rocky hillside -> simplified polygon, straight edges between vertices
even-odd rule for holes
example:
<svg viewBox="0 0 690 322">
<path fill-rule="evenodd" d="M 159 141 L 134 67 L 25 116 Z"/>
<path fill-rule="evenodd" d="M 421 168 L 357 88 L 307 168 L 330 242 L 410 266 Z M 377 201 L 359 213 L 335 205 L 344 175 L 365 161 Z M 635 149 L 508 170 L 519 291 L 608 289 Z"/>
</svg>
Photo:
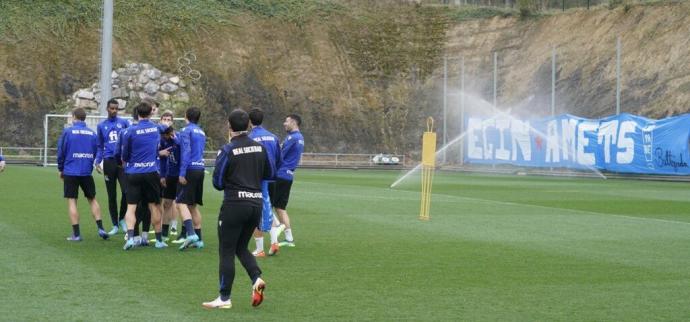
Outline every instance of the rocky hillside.
<svg viewBox="0 0 690 322">
<path fill-rule="evenodd" d="M 225 136 L 225 115 L 234 108 L 263 107 L 268 113 L 267 126 L 279 134 L 284 114 L 296 112 L 303 116 L 307 152 L 374 152 L 413 153 L 418 149 L 425 115 L 440 117 L 443 55 L 449 55 L 450 88 L 458 88 L 459 56 L 466 57 L 466 89 L 491 100 L 492 51 L 499 52 L 499 107 L 522 103 L 522 110 L 534 114 L 545 114 L 550 103 L 551 46 L 558 47 L 557 110 L 590 117 L 612 114 L 615 103 L 615 36 L 622 35 L 624 76 L 622 110 L 656 117 L 689 111 L 690 63 L 688 31 L 690 4 L 686 2 L 610 9 L 603 7 L 521 19 L 516 13 L 479 9 L 457 9 L 390 2 L 373 5 L 363 1 L 294 0 L 277 2 L 265 0 L 189 1 L 173 0 L 165 1 L 117 1 L 115 19 L 114 69 L 133 62 L 153 65 L 165 73 L 178 74 L 178 59 L 191 51 L 197 58 L 193 68 L 201 73 L 199 80 L 181 79 L 200 90 L 189 93 L 189 102 L 205 109 L 203 123 L 213 138 L 210 144 L 217 147 Z M 74 0 L 61 2 L 39 1 L 29 4 L 19 0 L 0 2 L 0 115 L 5 121 L 0 134 L 0 145 L 37 145 L 42 139 L 42 114 L 68 109 L 64 102 L 76 91 L 97 81 L 99 62 L 98 1 Z M 457 122 L 449 122 L 449 136 L 457 134 Z M 451 96 L 449 104 L 456 106 L 458 101 Z"/>
</svg>

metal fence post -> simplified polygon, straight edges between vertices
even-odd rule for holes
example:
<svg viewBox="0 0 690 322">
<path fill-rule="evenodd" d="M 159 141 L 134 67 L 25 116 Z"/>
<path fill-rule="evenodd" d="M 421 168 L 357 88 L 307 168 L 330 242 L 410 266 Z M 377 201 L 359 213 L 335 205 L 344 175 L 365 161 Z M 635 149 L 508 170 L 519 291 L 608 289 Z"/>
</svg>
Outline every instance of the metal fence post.
<svg viewBox="0 0 690 322">
<path fill-rule="evenodd" d="M 461 89 L 460 96 L 460 135 L 463 135 L 465 130 L 464 122 L 465 102 L 465 86 L 464 82 L 465 72 L 465 60 L 463 55 L 461 58 L 461 64 L 460 87 L 460 91 Z M 464 143 L 465 141 L 463 137 L 460 141 L 460 165 L 464 165 Z"/>
<path fill-rule="evenodd" d="M 493 74 L 493 104 L 494 108 L 497 108 L 497 52 L 494 52 L 493 63 L 494 63 Z"/>
<path fill-rule="evenodd" d="M 447 55 L 444 55 L 444 63 L 443 86 L 443 141 L 442 139 L 443 145 L 444 149 L 447 141 L 447 95 L 448 97 L 447 90 L 447 73 L 448 75 L 447 66 Z M 443 150 L 442 162 L 445 166 L 446 160 L 446 149 Z"/>
<path fill-rule="evenodd" d="M 48 163 L 47 153 L 48 145 L 48 115 L 45 115 L 44 120 L 44 151 L 45 151 L 43 160 L 44 160 L 43 166 L 46 167 L 47 167 Z"/>
<path fill-rule="evenodd" d="M 621 53 L 621 39 L 620 34 L 617 38 L 617 43 L 616 66 L 616 115 L 619 115 L 621 106 L 620 107 L 621 94 L 620 96 L 621 88 L 621 68 L 620 63 L 621 57 L 620 59 Z"/>
<path fill-rule="evenodd" d="M 556 70 L 556 48 L 554 45 L 552 48 L 552 70 L 551 99 L 551 117 L 555 116 L 555 96 Z"/>
<path fill-rule="evenodd" d="M 103 7 L 102 32 L 101 55 L 101 78 L 100 82 L 101 92 L 101 100 L 99 104 L 99 113 L 103 116 L 107 115 L 107 102 L 112 96 L 111 92 L 112 54 L 113 17 L 113 0 L 103 0 Z"/>
</svg>

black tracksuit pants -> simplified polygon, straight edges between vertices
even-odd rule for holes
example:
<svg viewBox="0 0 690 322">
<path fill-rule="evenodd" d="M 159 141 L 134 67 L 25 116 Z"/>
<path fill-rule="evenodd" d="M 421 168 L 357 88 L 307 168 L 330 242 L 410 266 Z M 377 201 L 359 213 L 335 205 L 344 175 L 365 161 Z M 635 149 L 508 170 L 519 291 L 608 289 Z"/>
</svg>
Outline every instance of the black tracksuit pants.
<svg viewBox="0 0 690 322">
<path fill-rule="evenodd" d="M 261 276 L 261 271 L 255 258 L 248 249 L 248 243 L 251 238 L 255 228 L 257 228 L 261 217 L 262 208 L 259 206 L 251 205 L 247 203 L 240 203 L 228 201 L 224 201 L 219 214 L 218 223 L 219 253 L 220 257 L 219 274 L 220 296 L 230 296 L 235 275 L 235 255 L 239 258 L 240 262 L 247 272 L 252 282 Z"/>
<path fill-rule="evenodd" d="M 118 162 L 114 159 L 103 159 L 103 168 L 105 181 L 108 197 L 108 207 L 110 216 L 113 226 L 117 226 L 119 220 L 123 219 L 127 209 L 127 205 L 125 196 L 126 186 L 126 179 L 123 167 L 118 167 Z M 117 199 L 117 194 L 116 190 L 118 181 L 119 182 L 121 194 L 120 210 L 118 214 Z"/>
</svg>

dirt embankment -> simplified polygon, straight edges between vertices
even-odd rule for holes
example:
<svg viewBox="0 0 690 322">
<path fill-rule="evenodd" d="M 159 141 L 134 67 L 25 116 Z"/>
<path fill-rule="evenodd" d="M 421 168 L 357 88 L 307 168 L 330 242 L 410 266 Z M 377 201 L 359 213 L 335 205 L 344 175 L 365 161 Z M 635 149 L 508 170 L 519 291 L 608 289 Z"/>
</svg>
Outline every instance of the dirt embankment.
<svg viewBox="0 0 690 322">
<path fill-rule="evenodd" d="M 498 106 L 522 105 L 521 112 L 539 115 L 549 114 L 551 106 L 552 48 L 556 47 L 556 113 L 569 113 L 587 117 L 599 117 L 616 113 L 616 37 L 621 36 L 621 111 L 658 118 L 690 111 L 690 37 L 690 2 L 671 4 L 660 4 L 610 10 L 604 7 L 588 11 L 583 9 L 532 20 L 502 19 L 498 18 L 469 22 L 452 27 L 449 33 L 448 52 L 465 54 L 469 89 L 490 99 L 492 90 L 493 50 L 499 54 Z M 459 67 L 456 63 L 450 68 L 457 71 Z"/>
<path fill-rule="evenodd" d="M 189 32 L 156 29 L 141 23 L 115 25 L 114 67 L 129 62 L 148 62 L 162 69 L 175 71 L 178 57 L 191 50 L 198 58 L 195 67 L 204 75 L 198 83 L 202 89 L 191 100 L 205 109 L 205 124 L 216 146 L 225 138 L 225 114 L 233 109 L 260 106 L 267 110 L 266 127 L 280 134 L 284 115 L 294 112 L 302 114 L 308 152 L 409 153 L 418 149 L 425 116 L 431 115 L 441 120 L 443 55 L 466 57 L 466 88 L 491 100 L 493 51 L 499 54 L 498 100 L 500 107 L 522 102 L 523 110 L 533 114 L 546 114 L 550 109 L 551 47 L 557 46 L 557 110 L 591 118 L 611 114 L 615 107 L 615 38 L 621 34 L 623 53 L 622 111 L 657 117 L 689 111 L 690 93 L 690 3 L 676 4 L 579 11 L 523 20 L 511 17 L 455 22 L 437 8 L 403 6 L 352 8 L 320 20 L 299 24 L 263 17 L 233 14 L 228 20 Z M 95 28 L 76 25 L 57 34 L 36 32 L 24 40 L 0 41 L 0 116 L 4 121 L 0 137 L 0 145 L 36 145 L 42 140 L 42 115 L 51 111 L 71 93 L 96 81 L 98 73 L 99 34 Z M 459 60 L 451 58 L 449 86 L 458 88 Z M 456 135 L 457 122 L 449 122 L 449 136 Z M 456 97 L 450 97 L 449 104 L 457 105 Z"/>
</svg>

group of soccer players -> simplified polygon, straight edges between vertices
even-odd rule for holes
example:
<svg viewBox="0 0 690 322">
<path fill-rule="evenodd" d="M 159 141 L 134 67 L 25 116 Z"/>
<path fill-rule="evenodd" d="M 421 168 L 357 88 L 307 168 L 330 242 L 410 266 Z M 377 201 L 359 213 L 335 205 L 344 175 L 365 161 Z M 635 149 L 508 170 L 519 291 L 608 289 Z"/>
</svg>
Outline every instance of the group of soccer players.
<svg viewBox="0 0 690 322">
<path fill-rule="evenodd" d="M 152 223 L 156 236 L 154 247 L 165 248 L 178 214 L 182 219 L 180 238 L 172 243 L 181 243 L 180 249 L 204 247 L 201 231 L 202 217 L 198 206 L 203 205 L 204 160 L 203 154 L 207 137 L 198 124 L 201 114 L 199 108 L 191 107 L 185 113 L 186 126 L 177 133 L 173 127 L 173 113 L 168 111 L 163 112 L 157 125 L 151 119 L 157 103 L 145 100 L 134 108 L 132 124 L 118 115 L 118 101 L 110 100 L 107 107 L 108 118 L 100 123 L 95 132 L 87 127 L 85 122 L 86 112 L 78 107 L 73 112 L 73 125 L 64 130 L 58 142 L 58 168 L 64 183 L 64 192 L 73 229 L 68 241 L 82 241 L 77 206 L 78 189 L 81 188 L 90 205 L 101 238 L 106 239 L 121 232 L 125 233 L 125 250 L 149 244 L 148 233 Z M 272 175 L 261 183 L 261 189 L 263 202 L 261 219 L 254 233 L 256 248 L 252 255 L 259 257 L 265 257 L 263 232 L 270 232 L 271 244 L 267 255 L 275 255 L 281 246 L 295 247 L 287 207 L 294 173 L 304 148 L 304 140 L 299 130 L 301 119 L 297 114 L 288 115 L 283 124 L 287 134 L 282 147 L 277 136 L 262 127 L 264 115 L 262 109 L 253 109 L 248 113 L 249 125 L 248 137 L 265 147 Z M 95 198 L 95 184 L 91 174 L 94 167 L 104 175 L 108 197 L 108 209 L 113 227 L 108 233 L 104 229 L 99 205 Z M 118 213 L 117 190 L 118 182 L 122 195 Z M 285 240 L 278 242 L 278 236 L 284 232 Z M 274 219 L 273 207 L 278 218 Z"/>
<path fill-rule="evenodd" d="M 117 116 L 118 102 L 112 99 L 108 104 L 108 118 L 99 124 L 96 131 L 89 129 L 85 124 L 86 114 L 83 108 L 73 109 L 73 124 L 63 130 L 58 143 L 58 168 L 63 185 L 73 231 L 67 241 L 82 241 L 77 208 L 78 189 L 82 190 L 89 203 L 101 238 L 106 239 L 122 231 L 126 233 L 124 251 L 149 243 L 147 233 L 152 223 L 155 233 L 155 248 L 166 248 L 171 221 L 176 217 L 175 208 L 179 211 L 183 224 L 180 251 L 189 247 L 204 248 L 201 236 L 202 217 L 198 206 L 203 205 L 204 162 L 203 154 L 207 137 L 198 124 L 201 114 L 199 108 L 191 107 L 185 111 L 186 126 L 176 133 L 172 125 L 173 115 L 169 110 L 163 113 L 158 124 L 150 121 L 156 102 L 145 101 L 135 106 L 132 124 Z M 301 119 L 297 114 L 288 114 L 283 125 L 288 134 L 281 147 L 278 137 L 262 127 L 264 115 L 262 109 L 253 109 L 248 113 L 242 110 L 234 110 L 228 119 L 231 140 L 217 154 L 212 186 L 225 192 L 218 219 L 220 295 L 214 301 L 202 303 L 206 308 L 231 308 L 230 294 L 234 277 L 234 259 L 236 254 L 252 280 L 252 305 L 257 306 L 263 301 L 263 291 L 266 285 L 254 257 L 264 257 L 263 232 L 271 232 L 271 246 L 268 255 L 275 255 L 281 246 L 295 246 L 286 208 L 289 198 L 294 173 L 304 148 L 304 139 L 299 130 Z M 104 174 L 109 202 L 108 207 L 113 227 L 108 233 L 103 226 L 92 173 L 94 168 Z M 248 242 L 254 234 L 257 248 L 253 253 L 248 251 Z M 119 182 L 122 195 L 119 214 L 117 207 L 117 182 Z M 279 243 L 278 236 L 284 230 L 285 240 Z M 274 220 L 273 207 L 282 223 Z"/>
<path fill-rule="evenodd" d="M 186 235 L 180 250 L 192 246 L 203 248 L 201 237 L 201 215 L 196 205 L 203 205 L 204 153 L 206 135 L 197 125 L 202 112 L 193 106 L 185 112 L 186 125 L 176 136 L 172 124 L 172 113 L 165 112 L 159 124 L 152 123 L 151 117 L 155 104 L 146 100 L 135 107 L 132 124 L 117 116 L 118 102 L 112 99 L 108 104 L 108 118 L 99 124 L 96 133 L 85 124 L 86 112 L 80 108 L 73 110 L 73 126 L 64 129 L 58 143 L 58 169 L 64 182 L 64 196 L 67 200 L 73 231 L 68 241 L 82 241 L 76 202 L 80 187 L 91 206 L 91 210 L 98 227 L 98 235 L 105 240 L 120 230 L 126 232 L 124 249 L 128 250 L 140 245 L 148 245 L 148 226 L 153 224 L 156 235 L 155 248 L 165 248 L 173 202 L 165 202 L 161 208 L 161 196 L 166 200 L 175 200 L 184 224 Z M 113 228 L 109 233 L 105 232 L 101 219 L 100 208 L 95 198 L 95 185 L 91 174 L 95 165 L 98 172 L 104 172 L 109 201 L 109 210 Z M 117 209 L 116 184 L 119 180 L 122 196 L 119 215 Z M 135 239 L 135 229 L 141 223 L 142 235 Z M 169 215 L 162 219 L 162 214 Z"/>
</svg>

